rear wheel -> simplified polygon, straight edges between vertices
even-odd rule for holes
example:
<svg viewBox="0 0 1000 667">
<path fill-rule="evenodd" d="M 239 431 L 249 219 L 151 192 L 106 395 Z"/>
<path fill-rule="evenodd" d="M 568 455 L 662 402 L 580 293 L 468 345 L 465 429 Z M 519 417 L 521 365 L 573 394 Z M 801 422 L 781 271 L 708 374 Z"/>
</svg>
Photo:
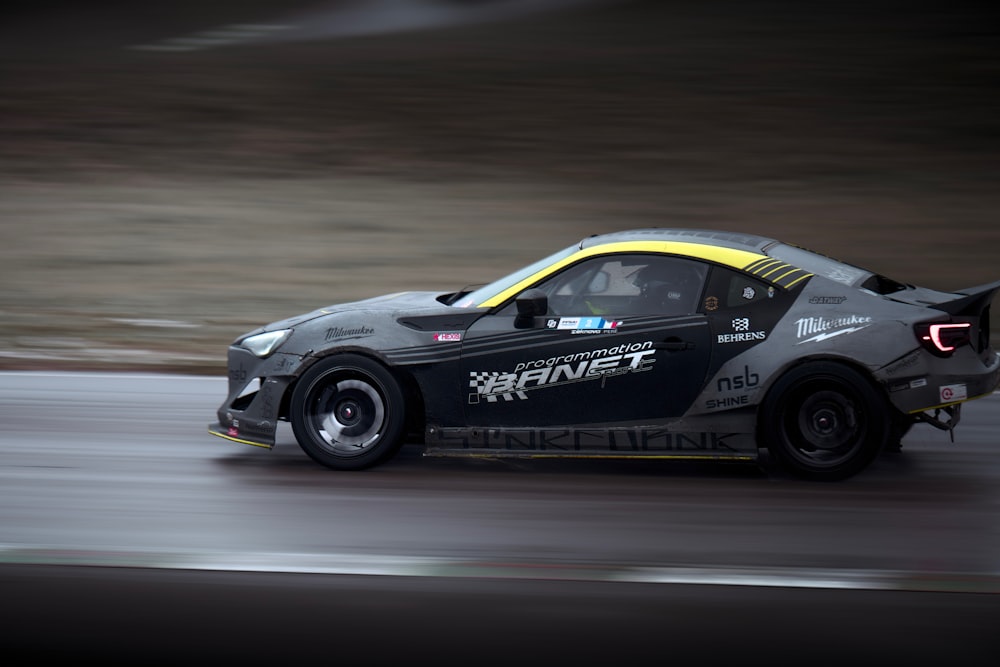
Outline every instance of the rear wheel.
<svg viewBox="0 0 1000 667">
<path fill-rule="evenodd" d="M 394 454 L 402 443 L 404 435 L 404 398 L 398 382 L 386 368 L 372 359 L 358 355 L 344 354 L 320 361 L 303 375 L 292 394 L 290 416 L 293 431 L 301 448 L 318 463 L 337 470 L 358 470 L 380 463 Z"/>
<path fill-rule="evenodd" d="M 889 407 L 883 395 L 862 374 L 847 366 L 832 362 L 815 362 L 796 367 L 780 378 L 770 390 L 761 408 L 758 419 L 760 440 L 781 464 L 798 476 L 821 480 L 841 480 L 856 474 L 869 465 L 886 443 L 890 433 Z"/>
</svg>

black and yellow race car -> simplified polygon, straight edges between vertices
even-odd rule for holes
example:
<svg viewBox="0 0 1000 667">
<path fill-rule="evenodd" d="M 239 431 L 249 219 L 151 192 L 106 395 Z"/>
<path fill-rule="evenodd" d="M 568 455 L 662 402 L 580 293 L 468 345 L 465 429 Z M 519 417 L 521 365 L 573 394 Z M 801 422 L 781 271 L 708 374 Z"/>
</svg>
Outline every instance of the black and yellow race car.
<svg viewBox="0 0 1000 667">
<path fill-rule="evenodd" d="M 958 424 L 962 402 L 992 393 L 1000 382 L 1000 357 L 990 344 L 989 307 L 1000 282 L 950 293 L 902 283 L 791 244 L 752 235 L 691 229 L 646 229 L 592 236 L 481 288 L 450 293 L 408 292 L 332 306 L 265 326 L 240 337 L 228 349 L 229 392 L 209 432 L 232 441 L 271 448 L 281 419 L 289 421 L 300 447 L 317 462 L 334 469 L 361 469 L 387 460 L 404 442 L 421 443 L 426 455 L 489 457 L 677 458 L 756 461 L 763 448 L 792 472 L 807 478 L 833 480 L 855 475 L 919 421 L 949 431 Z"/>
</svg>

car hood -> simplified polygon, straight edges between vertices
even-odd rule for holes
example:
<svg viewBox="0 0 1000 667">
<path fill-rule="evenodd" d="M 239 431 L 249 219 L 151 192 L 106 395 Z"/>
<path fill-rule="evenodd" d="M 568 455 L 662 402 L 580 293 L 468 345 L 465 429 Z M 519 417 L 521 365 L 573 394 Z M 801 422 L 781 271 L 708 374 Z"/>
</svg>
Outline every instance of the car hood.
<svg viewBox="0 0 1000 667">
<path fill-rule="evenodd" d="M 441 292 L 419 291 L 421 292 L 402 292 L 379 296 L 359 301 L 332 305 L 307 313 L 271 323 L 245 335 L 249 336 L 270 331 L 293 328 L 318 318 L 355 311 L 376 312 L 410 311 L 426 309 L 440 309 L 448 307 L 438 301 Z"/>
</svg>

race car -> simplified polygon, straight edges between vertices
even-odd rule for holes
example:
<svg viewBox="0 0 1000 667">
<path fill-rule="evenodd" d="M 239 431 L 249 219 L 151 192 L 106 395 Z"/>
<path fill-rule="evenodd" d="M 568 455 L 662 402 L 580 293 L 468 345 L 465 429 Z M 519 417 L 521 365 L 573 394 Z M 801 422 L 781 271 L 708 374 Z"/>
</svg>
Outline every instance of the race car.
<svg viewBox="0 0 1000 667">
<path fill-rule="evenodd" d="M 958 425 L 962 403 L 992 393 L 1000 382 L 1000 356 L 990 343 L 990 305 L 1000 281 L 948 293 L 903 283 L 798 246 L 759 236 L 711 230 L 654 228 L 594 235 L 485 286 L 448 293 L 412 291 L 327 307 L 259 328 L 237 338 L 228 350 L 229 392 L 209 433 L 240 443 L 273 448 L 279 421 L 289 421 L 297 443 L 317 463 L 339 470 L 360 470 L 388 460 L 405 442 L 420 445 L 425 456 L 703 459 L 725 461 L 776 461 L 798 477 L 840 481 L 858 473 L 918 422 L 951 432 Z"/>
</svg>

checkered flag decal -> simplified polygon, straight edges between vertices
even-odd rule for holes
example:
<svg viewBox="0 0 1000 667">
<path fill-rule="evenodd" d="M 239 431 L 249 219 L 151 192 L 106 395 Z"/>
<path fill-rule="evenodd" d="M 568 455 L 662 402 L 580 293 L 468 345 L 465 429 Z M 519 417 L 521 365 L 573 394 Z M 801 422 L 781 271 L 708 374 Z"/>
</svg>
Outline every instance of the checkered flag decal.
<svg viewBox="0 0 1000 667">
<path fill-rule="evenodd" d="M 511 401 L 516 398 L 527 399 L 526 392 L 514 389 L 514 383 L 518 375 L 510 373 L 488 372 L 470 372 L 469 388 L 475 390 L 469 394 L 469 404 L 478 404 L 483 396 L 487 402 L 497 402 L 500 397 L 507 401 Z"/>
</svg>

